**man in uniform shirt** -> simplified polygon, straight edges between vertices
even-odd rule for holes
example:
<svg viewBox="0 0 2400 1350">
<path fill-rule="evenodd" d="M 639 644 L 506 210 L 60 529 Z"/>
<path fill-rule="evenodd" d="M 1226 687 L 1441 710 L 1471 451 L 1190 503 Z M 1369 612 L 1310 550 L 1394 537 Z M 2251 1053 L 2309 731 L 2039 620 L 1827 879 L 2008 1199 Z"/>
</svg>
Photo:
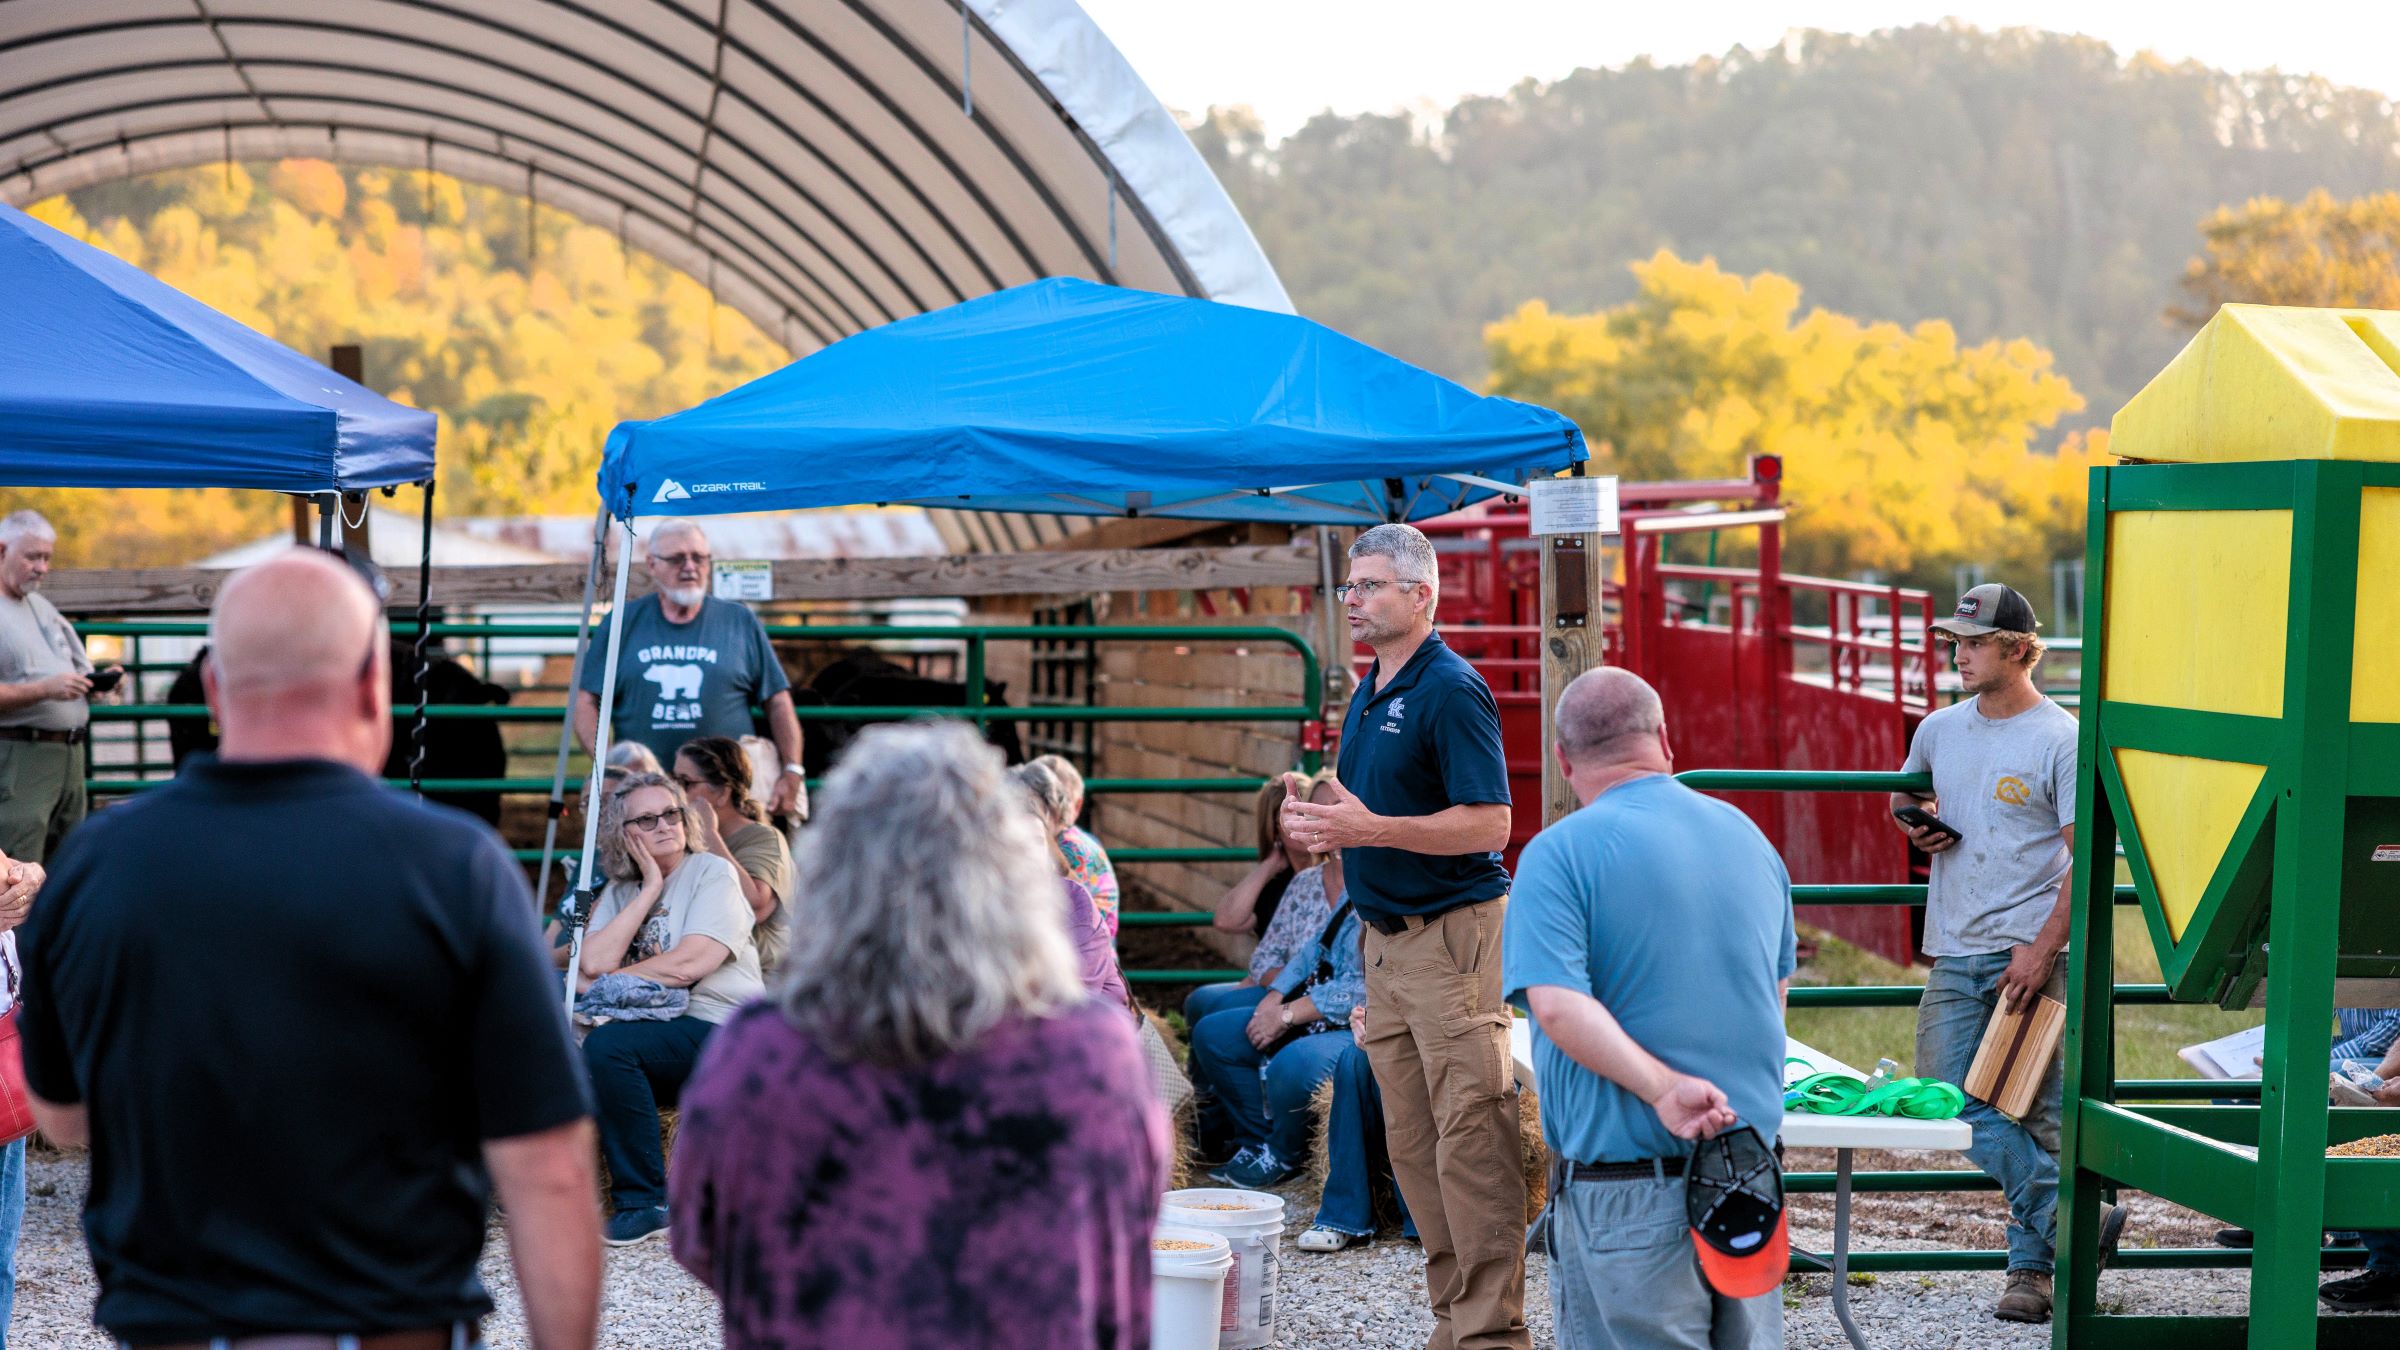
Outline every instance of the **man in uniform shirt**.
<svg viewBox="0 0 2400 1350">
<path fill-rule="evenodd" d="M 759 618 L 744 606 L 710 596 L 712 557 L 706 534 L 693 521 L 676 519 L 658 523 L 646 542 L 646 562 L 657 590 L 626 605 L 611 736 L 647 745 L 662 766 L 672 766 L 682 744 L 707 735 L 739 739 L 752 733 L 751 706 L 762 705 L 782 764 L 767 804 L 772 814 L 806 814 L 801 731 L 787 680 Z M 575 704 L 573 723 L 578 740 L 593 753 L 611 617 L 594 629 Z"/>
<path fill-rule="evenodd" d="M 22 509 L 0 520 L 0 852 L 29 863 L 42 863 L 86 813 L 82 743 L 86 737 L 95 672 L 70 624 L 38 589 L 50 568 L 57 537 L 51 524 L 37 512 Z"/>
<path fill-rule="evenodd" d="M 1336 803 L 1314 805 L 1304 789 L 1291 793 L 1284 812 L 1286 832 L 1316 853 L 1342 849 L 1347 891 L 1363 924 L 1369 1015 L 1361 1038 L 1383 1093 L 1393 1168 L 1426 1252 L 1428 1292 L 1437 1325 L 1428 1350 L 1487 1350 L 1530 1345 L 1523 1314 L 1524 1181 L 1500 951 L 1509 880 L 1499 856 L 1510 836 L 1510 795 L 1496 703 L 1483 679 L 1432 630 L 1439 582 L 1432 544 L 1420 530 L 1388 523 L 1363 532 L 1350 548 L 1349 582 L 1340 589 L 1353 636 L 1374 649 L 1377 661 L 1352 697 L 1341 738 Z"/>
</svg>

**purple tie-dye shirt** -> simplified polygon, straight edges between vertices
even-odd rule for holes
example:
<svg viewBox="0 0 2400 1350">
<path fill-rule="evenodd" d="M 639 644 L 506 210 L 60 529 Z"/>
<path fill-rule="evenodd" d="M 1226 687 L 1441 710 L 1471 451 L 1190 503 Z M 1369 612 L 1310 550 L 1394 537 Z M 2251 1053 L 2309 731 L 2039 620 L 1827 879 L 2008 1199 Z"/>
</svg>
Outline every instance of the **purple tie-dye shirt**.
<svg viewBox="0 0 2400 1350">
<path fill-rule="evenodd" d="M 948 1350 L 1137 1350 L 1150 1344 L 1150 1237 L 1165 1180 L 1167 1123 L 1125 1011 L 1093 1002 L 1049 1019 L 1003 1022 L 971 1049 L 910 1069 L 835 1061 L 767 1003 L 751 1004 L 714 1034 L 684 1094 L 670 1173 L 671 1242 L 675 1257 L 720 1297 L 726 1347 Z"/>
</svg>

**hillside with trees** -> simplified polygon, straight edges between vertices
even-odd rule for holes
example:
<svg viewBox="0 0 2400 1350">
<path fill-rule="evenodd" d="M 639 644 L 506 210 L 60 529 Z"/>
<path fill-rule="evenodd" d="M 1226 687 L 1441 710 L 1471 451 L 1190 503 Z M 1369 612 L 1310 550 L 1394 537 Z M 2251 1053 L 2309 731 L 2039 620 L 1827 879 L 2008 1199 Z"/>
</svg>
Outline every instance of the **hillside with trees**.
<svg viewBox="0 0 2400 1350">
<path fill-rule="evenodd" d="M 2400 117 L 2387 96 L 2301 77 L 2235 73 L 2117 53 L 2093 38 L 1937 24 L 1862 35 L 1801 32 L 1777 47 L 1682 65 L 1593 70 L 1454 105 L 1435 127 L 1397 116 L 1321 116 L 1273 145 L 1243 110 L 1211 110 L 1192 130 L 1305 313 L 1456 378 L 1479 384 L 1488 373 L 1483 328 L 1536 299 L 1559 311 L 1592 311 L 1635 298 L 1629 263 L 1665 250 L 1743 274 L 1773 270 L 1802 286 L 1812 303 L 1877 321 L 1947 320 L 1964 343 L 2026 338 L 2050 350 L 2087 405 L 2075 424 L 2101 423 L 2176 351 L 2191 329 L 2167 313 L 2193 299 L 2179 284 L 2202 244 L 2195 227 L 2214 212 L 2263 196 L 2299 200 L 2318 188 L 2344 199 L 2387 189 L 2400 171 Z"/>
</svg>

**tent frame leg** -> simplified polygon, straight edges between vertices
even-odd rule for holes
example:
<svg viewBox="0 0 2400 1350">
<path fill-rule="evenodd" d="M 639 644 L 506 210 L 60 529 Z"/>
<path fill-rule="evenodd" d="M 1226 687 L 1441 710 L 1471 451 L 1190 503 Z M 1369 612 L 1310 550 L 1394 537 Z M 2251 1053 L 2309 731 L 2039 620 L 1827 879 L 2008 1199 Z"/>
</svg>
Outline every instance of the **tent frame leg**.
<svg viewBox="0 0 2400 1350">
<path fill-rule="evenodd" d="M 565 783 L 572 758 L 574 711 L 587 655 L 599 574 L 604 566 L 609 512 L 604 508 L 595 514 L 592 549 L 589 556 L 578 618 L 578 630 L 570 670 L 566 707 L 547 805 L 543 845 L 537 881 L 536 913 L 546 913 L 559 823 L 565 813 Z M 591 756 L 596 765 L 601 761 L 601 754 Z"/>
<path fill-rule="evenodd" d="M 571 1021 L 586 925 L 598 894 L 597 848 L 601 791 L 605 780 L 604 763 L 610 736 L 620 652 L 625 626 L 622 618 L 635 539 L 628 521 L 615 574 L 611 605 L 611 623 L 602 671 L 602 685 L 593 745 L 593 771 L 587 774 L 580 885 L 569 903 L 570 954 L 564 982 L 564 1006 Z M 609 516 L 604 509 L 601 517 L 604 529 Z"/>
</svg>

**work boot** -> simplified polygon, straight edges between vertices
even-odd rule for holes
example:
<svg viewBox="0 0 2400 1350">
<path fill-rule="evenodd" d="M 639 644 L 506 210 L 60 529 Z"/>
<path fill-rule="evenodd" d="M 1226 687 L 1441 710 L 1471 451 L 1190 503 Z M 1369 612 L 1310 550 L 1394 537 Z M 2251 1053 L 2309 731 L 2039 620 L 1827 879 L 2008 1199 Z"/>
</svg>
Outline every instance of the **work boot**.
<svg viewBox="0 0 2400 1350">
<path fill-rule="evenodd" d="M 2325 1283 L 2319 1290 L 2320 1300 L 2333 1309 L 2341 1311 L 2400 1311 L 2400 1270 L 2382 1270 L 2370 1269 L 2358 1275 Z"/>
<path fill-rule="evenodd" d="M 2044 1323 L 2050 1321 L 2052 1309 L 2053 1279 L 2051 1273 L 2027 1269 L 2008 1271 L 2005 1289 L 1995 1308 L 1994 1315 L 1998 1320 L 2026 1323 Z"/>
</svg>

